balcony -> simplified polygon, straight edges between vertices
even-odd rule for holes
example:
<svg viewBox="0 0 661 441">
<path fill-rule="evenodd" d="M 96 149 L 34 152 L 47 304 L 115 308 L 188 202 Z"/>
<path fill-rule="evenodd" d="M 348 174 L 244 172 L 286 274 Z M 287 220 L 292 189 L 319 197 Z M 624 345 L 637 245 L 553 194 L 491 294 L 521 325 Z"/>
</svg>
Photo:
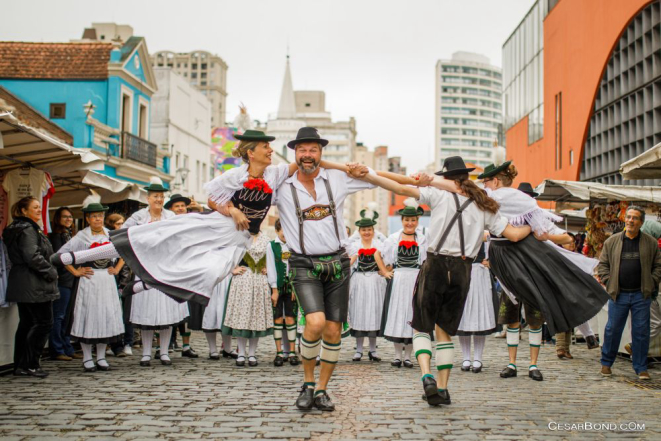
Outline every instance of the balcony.
<svg viewBox="0 0 661 441">
<path fill-rule="evenodd" d="M 157 162 L 157 145 L 127 132 L 122 132 L 122 158 L 133 160 L 156 168 Z"/>
</svg>

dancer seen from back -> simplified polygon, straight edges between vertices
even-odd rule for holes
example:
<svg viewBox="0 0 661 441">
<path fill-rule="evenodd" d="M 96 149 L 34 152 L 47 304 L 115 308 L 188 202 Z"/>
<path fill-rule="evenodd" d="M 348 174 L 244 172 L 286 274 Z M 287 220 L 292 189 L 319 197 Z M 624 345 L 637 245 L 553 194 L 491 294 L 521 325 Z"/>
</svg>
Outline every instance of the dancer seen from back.
<svg viewBox="0 0 661 441">
<path fill-rule="evenodd" d="M 490 198 L 469 179 L 468 175 L 473 169 L 466 167 L 461 157 L 450 157 L 445 160 L 443 170 L 436 173 L 447 181 L 446 186 L 457 193 L 452 193 L 431 187 L 419 188 L 405 186 L 380 176 L 365 175 L 363 179 L 399 194 L 416 198 L 419 202 L 430 206 L 432 211 L 430 222 L 430 245 L 427 257 L 420 271 L 413 301 L 414 311 L 412 325 L 414 329 L 413 346 L 421 370 L 424 393 L 423 397 L 430 405 L 451 404 L 451 399 L 448 390 L 448 381 L 454 358 L 454 346 L 450 337 L 456 335 L 471 281 L 471 264 L 478 252 L 486 229 L 496 236 L 504 235 L 513 241 L 521 240 L 531 232 L 529 226 L 513 227 L 507 224 L 507 219 L 498 214 L 498 204 Z M 433 330 L 437 336 L 436 366 L 438 373 L 438 383 L 430 371 L 432 348 L 430 334 Z M 417 181 L 419 185 L 427 185 L 431 180 L 426 177 Z M 394 176 L 401 182 L 411 182 L 406 178 Z"/>
<path fill-rule="evenodd" d="M 287 359 L 292 366 L 298 365 L 300 360 L 296 354 L 295 348 L 297 327 L 296 320 L 298 307 L 289 276 L 289 258 L 291 254 L 286 241 L 279 218 L 274 225 L 277 236 L 275 240 L 271 241 L 267 250 L 267 269 L 268 281 L 272 291 L 271 298 L 273 306 L 274 334 L 274 339 L 276 347 L 276 356 L 273 363 L 277 367 L 282 366 Z M 288 345 L 287 351 L 283 351 L 282 337 L 285 329 Z"/>
<path fill-rule="evenodd" d="M 424 210 L 418 205 L 414 198 L 409 198 L 404 201 L 405 207 L 397 212 L 401 216 L 402 228 L 388 237 L 384 257 L 385 263 L 393 266 L 393 277 L 388 283 L 382 322 L 382 335 L 394 344 L 395 356 L 391 365 L 400 369 L 402 365 L 407 368 L 412 368 L 413 364 L 411 360 L 413 329 L 410 324 L 413 319 L 413 296 L 416 282 L 420 268 L 427 256 L 427 241 L 425 232 L 423 228 L 418 228 L 420 216 L 424 215 Z"/>
<path fill-rule="evenodd" d="M 380 333 L 382 313 L 386 287 L 386 280 L 392 278 L 392 272 L 386 268 L 381 253 L 384 248 L 385 244 L 374 237 L 376 221 L 379 215 L 371 207 L 360 212 L 361 219 L 355 222 L 361 239 L 352 242 L 347 251 L 351 258 L 353 273 L 351 279 L 349 299 L 349 313 L 348 318 L 351 329 L 350 333 L 356 340 L 356 352 L 352 361 L 357 362 L 361 360 L 363 353 L 364 338 L 367 337 L 369 341 L 369 349 L 368 356 L 371 361 L 380 362 L 381 360 L 376 351 L 376 340 Z"/>
</svg>

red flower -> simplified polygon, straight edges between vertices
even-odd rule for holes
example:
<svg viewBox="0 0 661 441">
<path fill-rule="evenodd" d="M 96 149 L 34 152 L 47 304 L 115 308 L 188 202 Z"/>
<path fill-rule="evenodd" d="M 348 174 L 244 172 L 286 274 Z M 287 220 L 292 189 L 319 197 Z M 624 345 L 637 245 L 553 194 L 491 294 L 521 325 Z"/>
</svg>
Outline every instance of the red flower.
<svg viewBox="0 0 661 441">
<path fill-rule="evenodd" d="M 108 244 L 110 244 L 111 243 L 107 241 L 105 242 L 97 242 L 93 243 L 90 245 L 90 249 L 91 249 L 102 246 Z"/>
<path fill-rule="evenodd" d="M 251 179 L 246 181 L 243 186 L 248 189 L 260 191 L 269 194 L 273 192 L 265 180 L 259 179 Z"/>
<path fill-rule="evenodd" d="M 372 248 L 368 249 L 359 249 L 358 254 L 364 256 L 370 256 L 374 255 L 377 250 L 376 248 Z"/>
<path fill-rule="evenodd" d="M 403 246 L 408 249 L 409 249 L 413 246 L 418 246 L 418 243 L 415 241 L 400 241 L 399 246 Z"/>
</svg>

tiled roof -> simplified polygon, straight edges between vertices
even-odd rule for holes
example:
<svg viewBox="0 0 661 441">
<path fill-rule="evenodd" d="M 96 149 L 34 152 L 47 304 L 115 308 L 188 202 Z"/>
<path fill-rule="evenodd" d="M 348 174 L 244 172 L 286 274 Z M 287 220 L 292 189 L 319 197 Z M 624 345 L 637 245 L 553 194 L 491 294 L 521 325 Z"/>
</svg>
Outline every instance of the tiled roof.
<svg viewBox="0 0 661 441">
<path fill-rule="evenodd" d="M 67 144 L 73 145 L 73 139 L 72 135 L 65 131 L 58 125 L 50 120 L 33 108 L 2 87 L 0 87 L 0 113 L 5 112 L 10 112 L 22 123 L 28 126 L 45 131 Z"/>
<path fill-rule="evenodd" d="M 110 53 L 113 47 L 112 43 L 41 43 L 19 42 L 0 42 L 0 78 L 29 79 L 102 79 L 108 78 L 108 65 L 110 58 Z"/>
</svg>

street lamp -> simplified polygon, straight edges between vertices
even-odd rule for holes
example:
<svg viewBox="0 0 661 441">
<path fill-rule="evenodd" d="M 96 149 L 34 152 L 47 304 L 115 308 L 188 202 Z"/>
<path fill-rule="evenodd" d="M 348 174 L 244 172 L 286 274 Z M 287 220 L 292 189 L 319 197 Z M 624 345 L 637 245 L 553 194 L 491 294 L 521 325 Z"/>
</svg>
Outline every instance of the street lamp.
<svg viewBox="0 0 661 441">
<path fill-rule="evenodd" d="M 173 185 L 172 185 L 174 189 L 182 188 L 188 175 L 190 171 L 188 168 L 187 168 L 181 167 L 183 168 L 178 168 L 175 173 L 175 179 Z"/>
</svg>

